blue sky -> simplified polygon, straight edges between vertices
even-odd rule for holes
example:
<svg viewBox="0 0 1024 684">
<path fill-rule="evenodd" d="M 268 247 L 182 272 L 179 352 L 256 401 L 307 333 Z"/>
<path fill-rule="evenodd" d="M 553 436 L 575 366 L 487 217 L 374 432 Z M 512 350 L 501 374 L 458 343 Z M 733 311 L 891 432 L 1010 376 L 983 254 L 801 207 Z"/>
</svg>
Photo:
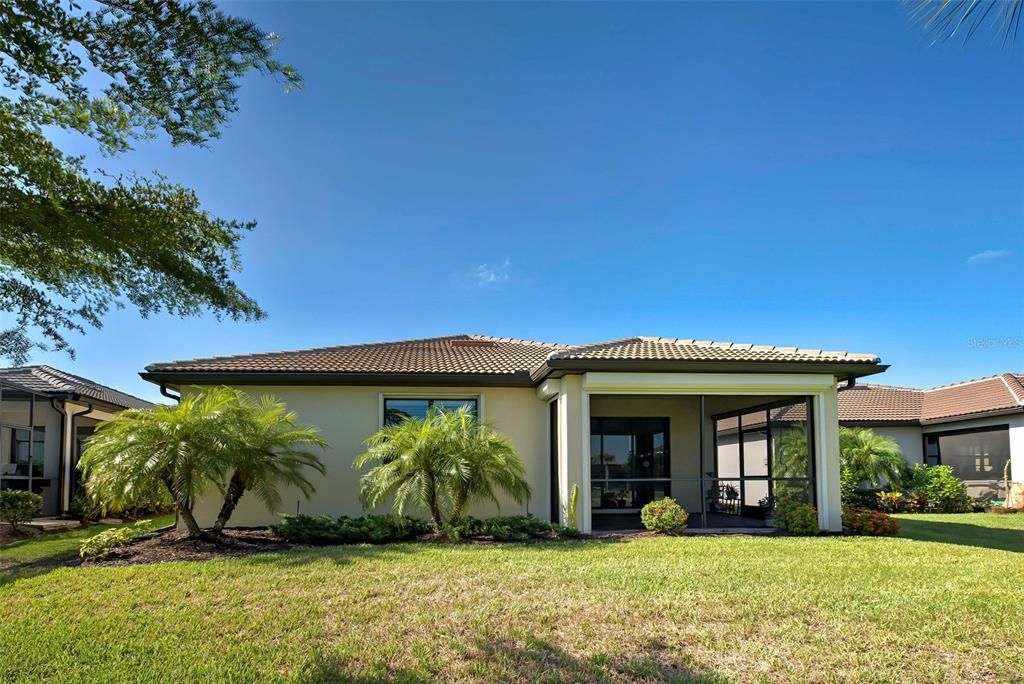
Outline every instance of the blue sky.
<svg viewBox="0 0 1024 684">
<path fill-rule="evenodd" d="M 196 189 L 211 212 L 260 223 L 243 244 L 241 283 L 269 312 L 269 319 L 253 324 L 159 317 L 143 321 L 132 308 L 111 314 L 104 328 L 76 340 L 78 360 L 42 352 L 33 358 L 148 397 L 160 395 L 136 375 L 147 363 L 161 360 L 469 332 L 573 343 L 644 334 L 875 352 L 893 367 L 876 381 L 924 387 L 1024 367 L 1024 45 L 1004 50 L 981 33 L 966 48 L 955 42 L 933 46 L 897 3 L 701 4 L 254 4 L 225 5 L 282 36 L 280 57 L 300 69 L 307 87 L 287 95 L 270 78 L 248 77 L 240 94 L 241 111 L 209 149 L 173 148 L 159 139 L 117 159 L 93 158 L 105 170 L 159 171 Z M 90 150 L 67 137 L 66 150 Z"/>
</svg>

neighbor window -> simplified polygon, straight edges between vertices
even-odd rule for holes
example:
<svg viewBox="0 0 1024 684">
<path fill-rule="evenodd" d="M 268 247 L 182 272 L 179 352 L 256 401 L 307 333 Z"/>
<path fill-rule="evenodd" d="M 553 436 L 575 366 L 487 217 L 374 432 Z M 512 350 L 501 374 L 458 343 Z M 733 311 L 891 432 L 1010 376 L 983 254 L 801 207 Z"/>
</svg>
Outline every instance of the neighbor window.
<svg viewBox="0 0 1024 684">
<path fill-rule="evenodd" d="M 384 425 L 391 425 L 399 423 L 410 418 L 425 418 L 433 408 L 454 412 L 466 406 L 474 415 L 478 415 L 478 404 L 477 399 L 454 398 L 385 398 L 384 403 Z"/>
<path fill-rule="evenodd" d="M 957 477 L 966 480 L 994 480 L 1002 478 L 1005 467 L 1010 458 L 1009 435 L 1009 427 L 1005 425 L 999 427 L 971 430 L 965 430 L 925 434 L 925 453 L 926 463 L 930 465 L 949 465 Z"/>
<path fill-rule="evenodd" d="M 29 476 L 30 452 L 30 434 L 33 435 L 31 453 L 32 477 L 43 477 L 43 465 L 45 445 L 45 427 L 35 427 L 31 433 L 28 428 L 11 428 L 11 461 L 15 466 L 15 475 L 22 476 Z"/>
</svg>

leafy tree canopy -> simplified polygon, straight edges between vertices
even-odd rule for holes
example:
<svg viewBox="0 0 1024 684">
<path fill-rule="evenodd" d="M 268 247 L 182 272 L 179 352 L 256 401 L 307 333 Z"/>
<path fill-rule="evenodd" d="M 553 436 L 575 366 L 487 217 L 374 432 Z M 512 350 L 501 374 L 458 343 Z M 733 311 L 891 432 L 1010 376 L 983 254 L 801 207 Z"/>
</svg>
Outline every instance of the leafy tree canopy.
<svg viewBox="0 0 1024 684">
<path fill-rule="evenodd" d="M 51 348 L 73 353 L 67 334 L 98 326 L 111 306 L 135 305 L 144 317 L 161 311 L 184 316 L 205 310 L 247 321 L 265 316 L 256 302 L 239 288 L 230 274 L 238 268 L 238 241 L 255 224 L 216 217 L 203 209 L 194 191 L 161 177 L 111 176 L 86 166 L 84 157 L 66 155 L 46 136 L 56 130 L 74 131 L 95 141 L 103 154 L 119 154 L 131 149 L 132 141 L 166 134 L 174 145 L 204 145 L 217 136 L 237 107 L 238 81 L 253 69 L 282 79 L 286 88 L 301 87 L 301 78 L 292 68 L 273 59 L 276 38 L 247 20 L 225 15 L 209 1 L 107 0 L 87 10 L 70 0 L 5 0 L 0 3 L 0 301 L 0 312 L 14 316 L 0 326 L 0 355 L 21 363 L 33 348 Z"/>
</svg>

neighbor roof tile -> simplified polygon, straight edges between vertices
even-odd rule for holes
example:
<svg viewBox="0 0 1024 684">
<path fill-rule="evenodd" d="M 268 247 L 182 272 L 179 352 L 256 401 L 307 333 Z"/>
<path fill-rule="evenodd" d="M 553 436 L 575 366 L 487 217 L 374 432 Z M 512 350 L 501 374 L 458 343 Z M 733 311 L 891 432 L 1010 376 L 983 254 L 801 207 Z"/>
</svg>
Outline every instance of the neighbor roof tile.
<svg viewBox="0 0 1024 684">
<path fill-rule="evenodd" d="M 94 381 L 44 365 L 6 368 L 0 369 L 0 385 L 12 386 L 26 391 L 44 395 L 76 394 L 86 398 L 101 401 L 122 408 L 151 408 L 154 404 L 100 384 Z"/>
</svg>

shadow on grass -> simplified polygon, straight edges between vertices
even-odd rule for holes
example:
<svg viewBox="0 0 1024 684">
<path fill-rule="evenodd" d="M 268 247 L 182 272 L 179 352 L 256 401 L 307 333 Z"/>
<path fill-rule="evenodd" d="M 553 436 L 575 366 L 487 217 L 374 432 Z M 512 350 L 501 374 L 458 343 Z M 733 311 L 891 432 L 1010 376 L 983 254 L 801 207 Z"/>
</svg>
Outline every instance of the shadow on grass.
<svg viewBox="0 0 1024 684">
<path fill-rule="evenodd" d="M 480 681 L 517 682 L 535 682 L 667 681 L 707 683 L 730 682 L 732 678 L 690 663 L 674 662 L 663 643 L 653 641 L 636 650 L 629 657 L 611 656 L 601 653 L 586 657 L 578 656 L 547 640 L 534 637 L 514 638 L 507 635 L 478 636 L 462 656 L 455 656 L 455 672 L 445 672 L 435 660 L 422 669 L 377 663 L 365 671 L 356 671 L 351 662 L 340 658 L 328 658 L 318 661 L 298 679 L 304 683 L 348 682 L 355 683 L 387 681 L 412 682 L 442 681 L 446 679 L 463 678 Z"/>
<path fill-rule="evenodd" d="M 927 520 L 901 519 L 899 537 L 921 541 L 936 542 L 1024 553 L 1024 531 L 998 528 L 991 528 L 968 524 Z"/>
</svg>

